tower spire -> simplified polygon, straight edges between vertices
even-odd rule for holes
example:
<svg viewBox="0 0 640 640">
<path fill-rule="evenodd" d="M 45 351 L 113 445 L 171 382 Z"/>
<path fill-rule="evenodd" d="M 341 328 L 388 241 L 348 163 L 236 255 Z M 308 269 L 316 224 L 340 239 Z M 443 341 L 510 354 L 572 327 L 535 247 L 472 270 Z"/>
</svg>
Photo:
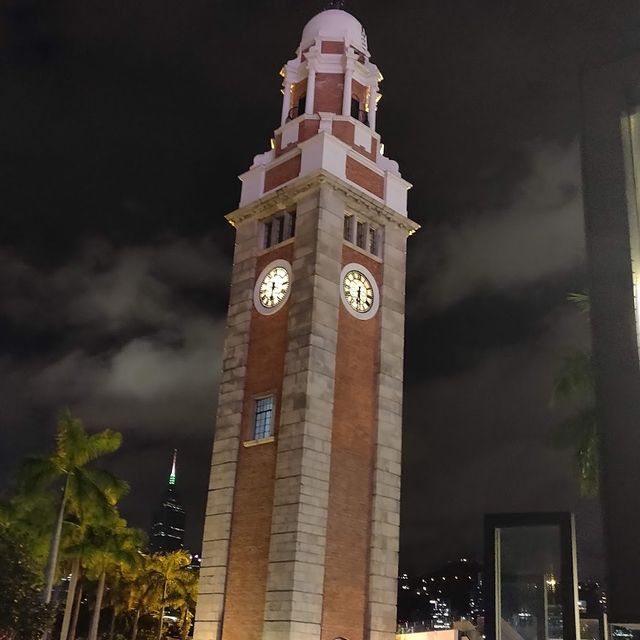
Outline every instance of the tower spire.
<svg viewBox="0 0 640 640">
<path fill-rule="evenodd" d="M 173 458 L 172 469 L 169 478 L 169 485 L 173 487 L 176 483 L 176 465 L 177 453 L 177 449 L 174 449 Z"/>
</svg>

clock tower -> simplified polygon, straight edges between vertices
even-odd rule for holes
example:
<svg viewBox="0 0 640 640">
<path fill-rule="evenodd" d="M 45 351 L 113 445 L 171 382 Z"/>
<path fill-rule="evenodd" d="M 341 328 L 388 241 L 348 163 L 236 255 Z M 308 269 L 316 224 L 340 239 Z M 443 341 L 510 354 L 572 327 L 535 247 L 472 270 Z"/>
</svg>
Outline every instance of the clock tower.
<svg viewBox="0 0 640 640">
<path fill-rule="evenodd" d="M 407 191 L 411 185 L 401 177 L 397 163 L 385 157 L 375 123 L 381 74 L 371 60 L 363 25 L 345 11 L 333 9 L 318 14 L 305 26 L 297 53 L 283 68 L 283 101 L 281 119 L 269 151 L 256 156 L 250 169 L 242 175 L 240 207 L 226 216 L 237 232 L 204 536 L 200 587 L 195 630 L 195 640 L 391 640 L 395 635 L 399 522 L 405 292 L 405 257 L 407 237 L 419 227 L 407 217 Z"/>
</svg>

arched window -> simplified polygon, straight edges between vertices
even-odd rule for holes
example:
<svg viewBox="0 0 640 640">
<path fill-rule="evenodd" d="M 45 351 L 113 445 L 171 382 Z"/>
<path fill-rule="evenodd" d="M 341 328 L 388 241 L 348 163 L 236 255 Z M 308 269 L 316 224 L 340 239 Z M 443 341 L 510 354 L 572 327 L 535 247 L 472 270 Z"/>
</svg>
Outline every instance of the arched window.
<svg viewBox="0 0 640 640">
<path fill-rule="evenodd" d="M 292 120 L 304 114 L 306 110 L 306 94 L 299 96 L 299 97 L 296 105 L 291 108 L 288 115 L 288 120 Z"/>
<path fill-rule="evenodd" d="M 352 97 L 351 102 L 351 117 L 356 119 L 365 124 L 368 124 L 368 114 L 365 110 L 361 108 L 360 100 L 356 97 Z"/>
</svg>

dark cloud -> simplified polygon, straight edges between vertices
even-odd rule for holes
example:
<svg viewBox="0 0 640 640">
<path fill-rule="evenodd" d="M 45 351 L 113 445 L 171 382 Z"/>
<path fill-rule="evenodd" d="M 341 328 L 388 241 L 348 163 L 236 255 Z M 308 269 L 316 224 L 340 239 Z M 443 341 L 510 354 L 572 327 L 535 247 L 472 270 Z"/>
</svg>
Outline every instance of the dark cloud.
<svg viewBox="0 0 640 640">
<path fill-rule="evenodd" d="M 512 188 L 512 200 L 501 209 L 471 212 L 456 226 L 444 223 L 429 228 L 420 251 L 411 254 L 411 270 L 430 273 L 418 292 L 419 299 L 428 307 L 441 310 L 468 297 L 492 293 L 506 293 L 522 290 L 541 281 L 553 279 L 584 266 L 585 254 L 579 152 L 575 142 L 566 147 L 539 143 L 529 150 L 529 173 Z"/>
<path fill-rule="evenodd" d="M 127 445 L 124 455 L 115 463 L 136 488 L 125 511 L 139 524 L 147 526 L 150 496 L 143 493 L 147 478 L 138 466 L 121 464 L 139 446 L 142 461 L 146 455 L 166 464 L 170 450 L 186 440 L 187 450 L 196 443 L 208 451 L 213 433 L 213 416 L 225 319 L 223 313 L 213 305 L 199 304 L 198 291 L 211 292 L 228 285 L 229 265 L 209 238 L 196 241 L 168 237 L 151 245 L 117 249 L 103 240 L 88 242 L 81 251 L 55 270 L 43 270 L 12 252 L 0 252 L 0 288 L 6 292 L 0 302 L 0 313 L 25 342 L 44 334 L 50 336 L 32 349 L 0 359 L 0 385 L 3 390 L 3 426 L 15 433 L 30 423 L 28 436 L 12 438 L 14 456 L 52 447 L 53 418 L 61 407 L 70 406 L 91 428 L 110 427 L 123 431 Z M 208 462 L 197 473 L 200 484 L 205 487 Z M 160 491 L 163 475 L 155 477 L 156 494 Z M 35 416 L 48 417 L 37 426 L 32 423 Z M 197 524 L 192 538 L 198 540 Z M 157 455 L 164 450 L 164 461 Z"/>
<path fill-rule="evenodd" d="M 116 1 L 108 5 L 92 0 L 8 0 L 0 10 L 0 59 L 5 62 L 0 110 L 0 187 L 2 199 L 0 222 L 0 482 L 23 454 L 48 448 L 58 409 L 68 404 L 93 427 L 111 426 L 125 431 L 125 448 L 109 463 L 134 484 L 124 509 L 135 523 L 147 527 L 151 507 L 160 494 L 174 445 L 179 447 L 179 481 L 190 515 L 189 544 L 199 545 L 233 240 L 223 215 L 238 205 L 237 177 L 266 146 L 280 114 L 280 66 L 293 55 L 303 24 L 326 3 L 265 0 Z M 424 228 L 409 244 L 402 560 L 407 568 L 436 564 L 479 544 L 482 512 L 487 509 L 576 508 L 584 558 L 599 568 L 598 509 L 578 497 L 568 454 L 553 449 L 549 437 L 557 416 L 547 408 L 552 373 L 566 350 L 588 345 L 584 318 L 565 304 L 566 294 L 585 284 L 579 171 L 580 69 L 616 55 L 637 41 L 640 13 L 636 0 L 532 3 L 528 0 L 444 3 L 424 0 L 352 0 L 348 7 L 366 26 L 374 58 L 384 74 L 379 124 L 387 150 L 413 185 L 409 211 Z"/>
</svg>

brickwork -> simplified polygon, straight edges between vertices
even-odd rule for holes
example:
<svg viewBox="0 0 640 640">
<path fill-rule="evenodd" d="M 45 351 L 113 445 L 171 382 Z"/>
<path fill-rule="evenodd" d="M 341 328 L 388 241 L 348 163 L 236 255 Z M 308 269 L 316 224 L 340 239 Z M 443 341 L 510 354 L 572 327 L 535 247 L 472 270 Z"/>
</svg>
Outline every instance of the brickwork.
<svg viewBox="0 0 640 640">
<path fill-rule="evenodd" d="M 340 310 L 336 367 L 329 497 L 329 510 L 325 566 L 322 640 L 332 640 L 339 636 L 352 639 L 364 639 L 368 603 L 369 573 L 370 522 L 372 502 L 372 477 L 375 457 L 378 389 L 377 384 L 380 327 L 378 314 L 369 320 L 359 320 L 341 306 Z M 377 282 L 381 281 L 381 265 L 346 245 L 343 249 L 343 264 L 354 262 L 362 264 L 372 272 Z"/>
<path fill-rule="evenodd" d="M 345 172 L 347 179 L 362 187 L 380 198 L 384 198 L 384 177 L 348 155 L 346 161 L 346 170 Z"/>
<path fill-rule="evenodd" d="M 240 446 L 234 499 L 229 556 L 229 575 L 226 588 L 222 640 L 242 640 L 260 637 L 262 633 L 273 498 L 276 455 L 276 445 L 272 442 L 250 447 Z M 252 440 L 253 405 L 256 394 L 272 392 L 276 400 L 274 425 L 279 425 L 280 403 L 287 337 L 288 301 L 281 310 L 272 315 L 264 316 L 252 307 L 241 429 L 241 441 Z M 289 244 L 261 255 L 256 262 L 255 278 L 272 260 L 285 259 L 290 261 L 293 247 Z"/>
<path fill-rule="evenodd" d="M 368 92 L 367 87 L 355 80 L 352 80 L 352 97 L 357 98 L 360 104 L 360 109 L 364 110 L 366 105 L 367 97 Z"/>
<path fill-rule="evenodd" d="M 344 82 L 344 75 L 331 73 L 316 73 L 315 98 L 314 113 L 327 112 L 338 114 L 342 114 L 342 105 Z"/>
<path fill-rule="evenodd" d="M 377 150 L 377 140 L 372 137 L 371 140 L 371 151 L 368 151 L 362 147 L 355 144 L 355 124 L 346 120 L 335 120 L 332 125 L 332 134 L 353 148 L 364 156 L 373 161 L 375 161 Z"/>
<path fill-rule="evenodd" d="M 344 42 L 340 41 L 322 41 L 321 48 L 321 53 L 334 54 L 343 54 L 345 50 Z"/>
<path fill-rule="evenodd" d="M 320 121 L 316 119 L 304 119 L 300 124 L 299 131 L 299 135 L 298 142 L 302 142 L 312 137 L 318 133 Z"/>
<path fill-rule="evenodd" d="M 318 133 L 319 127 L 319 120 L 314 118 L 315 119 L 305 119 L 300 121 L 297 140 L 290 142 L 283 150 L 281 146 L 281 141 L 282 135 L 278 133 L 275 138 L 275 155 L 277 157 L 296 146 L 297 144 L 306 140 Z"/>
<path fill-rule="evenodd" d="M 298 176 L 300 172 L 301 160 L 301 156 L 299 153 L 293 157 L 286 160 L 266 171 L 265 178 L 264 191 L 266 192 L 279 186 Z"/>
<path fill-rule="evenodd" d="M 346 120 L 334 120 L 332 124 L 332 134 L 347 144 L 353 147 L 354 144 L 355 124 Z"/>
</svg>

